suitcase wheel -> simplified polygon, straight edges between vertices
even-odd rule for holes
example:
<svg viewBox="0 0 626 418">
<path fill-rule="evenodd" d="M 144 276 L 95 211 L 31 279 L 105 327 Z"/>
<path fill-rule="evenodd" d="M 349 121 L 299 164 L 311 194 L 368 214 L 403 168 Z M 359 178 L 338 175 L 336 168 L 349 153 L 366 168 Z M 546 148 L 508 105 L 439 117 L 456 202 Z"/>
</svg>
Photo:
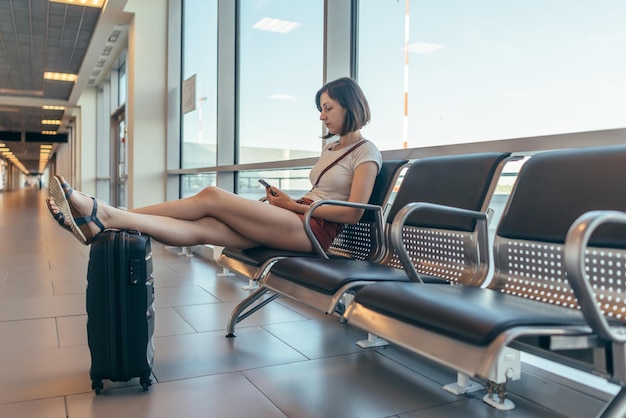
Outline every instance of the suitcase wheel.
<svg viewBox="0 0 626 418">
<path fill-rule="evenodd" d="M 140 379 L 140 383 L 144 391 L 148 391 L 152 383 L 150 378 L 148 377 L 146 378 L 142 378 Z"/>
<path fill-rule="evenodd" d="M 103 384 L 102 380 L 98 379 L 94 379 L 93 381 L 92 379 L 92 388 L 95 392 L 96 395 L 99 395 L 101 392 L 103 388 Z"/>
</svg>

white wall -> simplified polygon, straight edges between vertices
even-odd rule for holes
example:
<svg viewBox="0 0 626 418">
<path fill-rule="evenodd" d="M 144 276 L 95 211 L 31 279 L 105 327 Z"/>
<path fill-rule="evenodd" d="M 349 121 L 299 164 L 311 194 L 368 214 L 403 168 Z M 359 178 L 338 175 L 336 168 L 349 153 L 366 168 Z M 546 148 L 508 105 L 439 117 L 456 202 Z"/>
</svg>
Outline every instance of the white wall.
<svg viewBox="0 0 626 418">
<path fill-rule="evenodd" d="M 127 67 L 128 77 L 128 96 L 126 110 L 129 149 L 128 162 L 128 209 L 166 201 L 166 131 L 167 109 L 167 0 L 128 0 L 124 10 L 134 14 L 130 24 Z"/>
<path fill-rule="evenodd" d="M 79 183 L 72 185 L 77 189 L 90 195 L 96 195 L 96 162 L 97 158 L 96 145 L 96 132 L 97 128 L 96 119 L 97 112 L 96 107 L 96 99 L 97 97 L 95 88 L 85 88 L 77 104 L 79 106 L 74 113 L 76 120 L 76 127 L 80 135 L 79 141 L 81 145 L 77 151 L 79 158 L 76 164 L 77 169 L 76 178 L 81 180 Z"/>
</svg>

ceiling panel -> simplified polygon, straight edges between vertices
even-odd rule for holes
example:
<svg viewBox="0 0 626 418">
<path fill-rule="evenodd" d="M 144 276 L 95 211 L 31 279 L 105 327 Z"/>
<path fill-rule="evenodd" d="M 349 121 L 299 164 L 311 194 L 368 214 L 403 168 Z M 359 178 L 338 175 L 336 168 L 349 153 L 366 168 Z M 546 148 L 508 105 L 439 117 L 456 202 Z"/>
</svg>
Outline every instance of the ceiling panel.
<svg viewBox="0 0 626 418">
<path fill-rule="evenodd" d="M 3 132 L 21 132 L 23 137 L 19 150 L 24 159 L 18 157 L 29 171 L 38 172 L 39 144 L 25 142 L 26 133 L 57 129 L 61 132 L 66 132 L 71 113 L 77 104 L 70 101 L 80 97 L 80 91 L 75 91 L 96 83 L 91 77 L 94 70 L 97 57 L 107 45 L 110 34 L 114 31 L 125 31 L 129 20 L 123 9 L 127 0 L 108 0 L 105 9 L 75 5 L 69 5 L 41 0 L 0 0 L 0 143 L 3 143 Z M 44 72 L 57 72 L 79 74 L 79 80 L 75 83 L 43 79 Z M 44 104 L 65 105 L 66 111 L 51 111 L 41 109 Z M 63 124 L 59 126 L 41 125 L 42 119 L 63 119 Z M 117 56 L 103 57 L 107 61 L 103 68 L 110 68 Z M 17 155 L 18 146 L 12 141 L 6 145 Z M 120 38 L 120 42 L 126 42 L 126 36 Z"/>
</svg>

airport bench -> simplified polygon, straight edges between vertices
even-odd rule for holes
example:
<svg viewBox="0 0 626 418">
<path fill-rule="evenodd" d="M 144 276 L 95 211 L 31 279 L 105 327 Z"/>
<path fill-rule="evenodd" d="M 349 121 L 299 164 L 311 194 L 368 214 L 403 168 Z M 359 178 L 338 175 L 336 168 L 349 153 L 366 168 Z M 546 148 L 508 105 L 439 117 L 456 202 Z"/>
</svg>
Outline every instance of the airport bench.
<svg viewBox="0 0 626 418">
<path fill-rule="evenodd" d="M 408 160 L 384 160 L 377 178 L 367 206 L 350 202 L 349 206 L 365 208 L 365 212 L 357 224 L 346 225 L 335 239 L 325 254 L 320 247 L 312 233 L 310 226 L 310 214 L 322 203 L 316 202 L 309 210 L 309 214 L 305 219 L 304 227 L 311 240 L 315 245 L 315 252 L 307 253 L 281 250 L 265 247 L 258 247 L 247 249 L 225 248 L 216 262 L 224 267 L 248 278 L 251 283 L 249 289 L 257 288 L 253 284 L 263 277 L 272 265 L 278 260 L 288 257 L 337 258 L 373 260 L 379 260 L 384 253 L 383 216 L 384 209 L 395 187 L 402 170 L 407 166 Z M 229 338 L 234 336 L 234 325 L 280 295 L 274 294 L 255 305 L 255 309 L 249 308 L 256 302 L 265 295 L 266 291 L 256 291 L 244 300 L 232 311 L 227 325 Z"/>
<path fill-rule="evenodd" d="M 522 167 L 497 229 L 493 245 L 493 276 L 485 283 L 460 281 L 461 286 L 435 286 L 419 283 L 379 283 L 368 286 L 357 293 L 344 315 L 347 322 L 459 372 L 459 382 L 444 387 L 457 394 L 477 388 L 467 377 L 486 380 L 488 392 L 482 400 L 498 409 L 511 410 L 514 406 L 506 396 L 506 382 L 520 378 L 521 365 L 519 349 L 601 376 L 623 388 L 599 416 L 606 417 L 626 417 L 626 360 L 624 319 L 626 314 L 626 214 L 626 146 L 544 152 L 534 156 Z M 402 261 L 410 268 L 402 235 L 405 223 L 420 207 L 415 204 L 406 206 L 392 224 L 393 246 L 405 255 Z"/>
<path fill-rule="evenodd" d="M 429 252 L 429 259 L 419 263 L 419 272 L 433 276 L 442 270 L 450 271 L 449 276 L 432 278 L 433 283 L 456 282 L 462 275 L 471 281 L 481 280 L 487 274 L 485 258 L 487 241 L 487 208 L 499 174 L 508 158 L 509 153 L 482 153 L 425 158 L 414 161 L 405 174 L 385 222 L 385 242 L 381 247 L 385 256 L 380 260 L 328 259 L 305 257 L 289 257 L 278 260 L 260 280 L 260 287 L 255 294 L 260 296 L 266 293 L 287 296 L 327 314 L 342 313 L 342 300 L 364 286 L 382 280 L 409 281 L 396 252 L 390 249 L 388 243 L 390 238 L 388 226 L 400 209 L 410 202 L 423 202 L 453 206 L 472 214 L 472 218 L 459 217 L 457 213 L 451 214 L 426 214 L 413 219 L 403 232 L 413 245 L 412 253 L 421 254 Z M 379 343 L 373 339 L 362 345 L 371 345 Z M 233 333 L 235 324 L 230 322 L 229 333 Z"/>
</svg>

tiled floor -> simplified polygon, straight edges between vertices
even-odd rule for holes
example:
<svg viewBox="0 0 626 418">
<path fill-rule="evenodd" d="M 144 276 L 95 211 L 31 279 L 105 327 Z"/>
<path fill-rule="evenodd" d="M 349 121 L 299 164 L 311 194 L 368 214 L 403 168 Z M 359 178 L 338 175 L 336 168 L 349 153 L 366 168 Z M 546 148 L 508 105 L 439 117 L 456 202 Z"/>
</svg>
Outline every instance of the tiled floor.
<svg viewBox="0 0 626 418">
<path fill-rule="evenodd" d="M 225 325 L 231 309 L 249 293 L 241 288 L 248 282 L 242 278 L 220 276 L 221 268 L 206 260 L 179 255 L 177 250 L 154 243 L 156 302 L 155 358 L 153 372 L 155 384 L 145 393 L 135 380 L 124 384 L 105 382 L 105 390 L 97 397 L 92 391 L 89 376 L 90 356 L 86 338 L 85 279 L 89 248 L 82 245 L 54 223 L 44 208 L 45 191 L 28 189 L 0 194 L 0 417 L 74 418 L 115 417 L 185 418 L 190 417 L 463 417 L 553 417 L 557 415 L 512 394 L 517 409 L 509 412 L 496 411 L 480 401 L 485 391 L 458 397 L 441 390 L 441 386 L 456 379 L 453 374 L 394 347 L 362 350 L 354 342 L 367 337 L 364 332 L 284 298 L 277 300 L 238 325 L 236 339 L 225 339 Z"/>
</svg>

